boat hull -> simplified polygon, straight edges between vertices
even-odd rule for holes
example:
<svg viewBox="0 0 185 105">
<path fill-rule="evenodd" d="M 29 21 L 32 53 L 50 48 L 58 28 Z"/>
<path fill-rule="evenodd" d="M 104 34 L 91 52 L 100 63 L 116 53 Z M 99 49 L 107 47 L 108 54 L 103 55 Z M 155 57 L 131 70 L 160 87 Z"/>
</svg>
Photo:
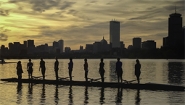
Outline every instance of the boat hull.
<svg viewBox="0 0 185 105">
<path fill-rule="evenodd" d="M 90 82 L 82 81 L 63 81 L 49 80 L 33 79 L 23 79 L 19 80 L 16 78 L 8 78 L 6 79 L 1 79 L 1 81 L 12 82 L 30 83 L 39 84 L 48 84 L 61 85 L 65 85 L 80 86 L 84 86 L 101 87 L 105 87 L 118 88 L 122 88 L 137 89 L 154 90 L 158 90 L 175 91 L 185 91 L 185 87 L 181 86 L 172 85 L 162 84 L 147 83 L 143 84 L 131 83 L 130 84 L 124 83 L 108 82 L 103 82 L 105 83 L 99 82 L 92 82 L 88 81 Z"/>
</svg>

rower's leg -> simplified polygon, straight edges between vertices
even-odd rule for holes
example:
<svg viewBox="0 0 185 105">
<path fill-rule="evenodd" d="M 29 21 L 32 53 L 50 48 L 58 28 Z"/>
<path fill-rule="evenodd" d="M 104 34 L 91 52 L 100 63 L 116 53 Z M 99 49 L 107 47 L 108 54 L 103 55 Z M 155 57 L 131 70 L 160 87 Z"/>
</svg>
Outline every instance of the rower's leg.
<svg viewBox="0 0 185 105">
<path fill-rule="evenodd" d="M 86 83 L 88 81 L 87 74 L 88 76 L 88 71 L 85 71 L 85 77 Z"/>
<path fill-rule="evenodd" d="M 104 73 L 102 73 L 102 77 L 100 78 L 102 78 L 102 82 L 104 82 Z"/>
<path fill-rule="evenodd" d="M 137 78 L 138 84 L 140 84 L 139 75 Z"/>
<path fill-rule="evenodd" d="M 58 80 L 58 70 L 55 70 L 56 80 Z"/>
<path fill-rule="evenodd" d="M 69 70 L 69 73 L 70 81 L 72 81 L 72 70 Z"/>
<path fill-rule="evenodd" d="M 30 76 L 31 78 L 32 80 L 32 75 L 33 71 L 32 70 Z"/>
<path fill-rule="evenodd" d="M 42 70 L 43 81 L 45 78 L 45 70 Z"/>
</svg>

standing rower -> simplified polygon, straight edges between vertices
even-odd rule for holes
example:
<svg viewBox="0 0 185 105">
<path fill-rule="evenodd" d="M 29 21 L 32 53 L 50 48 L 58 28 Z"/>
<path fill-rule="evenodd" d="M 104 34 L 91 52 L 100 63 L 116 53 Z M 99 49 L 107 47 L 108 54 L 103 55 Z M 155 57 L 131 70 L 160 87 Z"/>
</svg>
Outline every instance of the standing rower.
<svg viewBox="0 0 185 105">
<path fill-rule="evenodd" d="M 45 70 L 46 72 L 45 64 L 45 60 L 44 62 L 43 58 L 41 58 L 39 72 L 41 68 L 42 77 L 43 75 L 43 81 L 45 78 Z"/>
<path fill-rule="evenodd" d="M 54 68 L 55 72 L 56 80 L 58 80 L 58 73 L 59 67 L 58 69 L 59 63 L 57 57 L 56 60 L 54 64 Z"/>
<path fill-rule="evenodd" d="M 32 64 L 31 59 L 29 59 L 29 63 L 28 61 L 27 65 L 28 77 L 29 79 L 32 78 L 33 68 L 32 69 L 33 65 L 33 62 Z"/>
<path fill-rule="evenodd" d="M 22 78 L 22 73 L 23 73 L 21 61 L 18 61 L 16 69 L 17 69 L 17 74 L 19 82 Z"/>
<path fill-rule="evenodd" d="M 85 77 L 86 83 L 88 80 L 88 65 L 86 57 L 84 60 L 84 65 Z"/>
<path fill-rule="evenodd" d="M 70 58 L 70 62 L 68 64 L 69 73 L 70 81 L 72 81 L 72 76 L 73 64 L 72 58 Z"/>
<path fill-rule="evenodd" d="M 99 65 L 99 73 L 101 77 L 102 82 L 104 82 L 104 74 L 105 70 L 104 69 L 104 65 L 103 58 L 101 58 L 101 61 Z"/>
<path fill-rule="evenodd" d="M 122 83 L 122 76 L 123 72 L 122 67 L 122 61 L 121 63 L 120 58 L 117 58 L 116 67 L 116 71 L 118 79 L 118 83 L 119 82 L 121 81 Z"/>
<path fill-rule="evenodd" d="M 135 75 L 137 79 L 139 85 L 140 82 L 140 79 L 139 78 L 141 73 L 140 68 L 141 70 L 141 65 L 138 59 L 136 60 L 135 69 Z"/>
</svg>

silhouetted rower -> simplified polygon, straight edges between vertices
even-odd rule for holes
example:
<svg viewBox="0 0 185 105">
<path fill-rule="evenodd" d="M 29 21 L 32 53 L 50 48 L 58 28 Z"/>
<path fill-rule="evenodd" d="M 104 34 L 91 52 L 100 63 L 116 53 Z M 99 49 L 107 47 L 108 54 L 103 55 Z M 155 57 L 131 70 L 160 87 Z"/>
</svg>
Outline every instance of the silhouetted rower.
<svg viewBox="0 0 185 105">
<path fill-rule="evenodd" d="M 42 74 L 44 80 L 45 78 L 45 73 L 46 69 L 45 66 L 45 61 L 41 58 L 39 72 L 41 68 L 41 72 Z"/>
<path fill-rule="evenodd" d="M 140 68 L 141 70 L 141 65 L 138 59 L 136 60 L 135 69 L 135 74 L 139 85 L 140 81 L 140 79 L 139 78 L 141 73 Z"/>
<path fill-rule="evenodd" d="M 88 65 L 86 57 L 84 60 L 84 66 L 85 76 L 85 80 L 88 81 Z"/>
<path fill-rule="evenodd" d="M 105 70 L 104 69 L 104 65 L 103 58 L 101 58 L 101 61 L 99 65 L 99 73 L 101 77 L 101 81 L 104 82 L 104 74 Z"/>
<path fill-rule="evenodd" d="M 32 64 L 31 59 L 29 59 L 29 63 L 28 61 L 27 65 L 28 77 L 29 79 L 32 78 L 33 68 L 32 69 L 33 65 L 33 62 Z"/>
<path fill-rule="evenodd" d="M 16 69 L 17 69 L 17 72 L 18 80 L 21 80 L 22 78 L 22 73 L 23 73 L 21 61 L 18 61 Z"/>
<path fill-rule="evenodd" d="M 70 62 L 68 64 L 69 73 L 70 81 L 72 81 L 72 76 L 73 64 L 72 58 L 70 58 Z"/>
<path fill-rule="evenodd" d="M 5 63 L 5 62 L 3 58 L 1 60 L 2 65 L 3 64 Z"/>
<path fill-rule="evenodd" d="M 123 72 L 122 67 L 122 61 L 121 63 L 120 58 L 117 58 L 116 67 L 116 71 L 118 79 L 118 83 L 119 82 L 121 81 L 122 83 L 122 76 Z"/>
<path fill-rule="evenodd" d="M 54 68 L 55 72 L 56 80 L 58 80 L 58 73 L 59 67 L 58 69 L 59 63 L 57 57 L 56 60 L 54 64 Z"/>
</svg>

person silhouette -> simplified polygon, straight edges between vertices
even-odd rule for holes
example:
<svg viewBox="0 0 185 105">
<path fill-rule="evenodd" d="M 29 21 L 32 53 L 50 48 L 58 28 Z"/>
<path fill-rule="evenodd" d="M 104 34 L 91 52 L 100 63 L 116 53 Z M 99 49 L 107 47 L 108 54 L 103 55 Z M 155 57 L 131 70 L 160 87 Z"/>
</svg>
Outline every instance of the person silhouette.
<svg viewBox="0 0 185 105">
<path fill-rule="evenodd" d="M 72 81 L 72 76 L 73 64 L 72 58 L 69 59 L 70 61 L 68 64 L 69 73 L 70 81 Z"/>
<path fill-rule="evenodd" d="M 21 80 L 22 78 L 22 73 L 23 73 L 21 61 L 18 61 L 16 69 L 17 69 L 18 80 Z"/>
<path fill-rule="evenodd" d="M 39 72 L 41 68 L 42 77 L 43 75 L 43 81 L 45 78 L 45 70 L 46 72 L 45 64 L 45 60 L 44 62 L 43 58 L 41 58 Z"/>
<path fill-rule="evenodd" d="M 140 81 L 140 77 L 139 79 L 141 73 L 140 68 L 141 70 L 141 65 L 138 59 L 136 60 L 135 69 L 135 75 L 137 79 L 139 85 Z"/>
<path fill-rule="evenodd" d="M 88 63 L 86 57 L 84 60 L 84 65 L 85 77 L 86 83 L 88 80 Z"/>
<path fill-rule="evenodd" d="M 101 81 L 104 82 L 104 74 L 105 70 L 104 69 L 104 65 L 103 58 L 101 58 L 101 61 L 99 65 L 99 73 L 101 77 Z"/>
<path fill-rule="evenodd" d="M 121 81 L 122 83 L 122 76 L 123 72 L 122 67 L 122 61 L 121 63 L 120 58 L 117 58 L 116 66 L 116 70 L 118 81 L 119 83 Z"/>
<path fill-rule="evenodd" d="M 33 65 L 33 62 L 32 64 L 31 59 L 29 59 L 29 63 L 28 61 L 27 65 L 28 77 L 29 79 L 32 78 L 33 68 L 32 69 Z"/>
<path fill-rule="evenodd" d="M 59 67 L 58 69 L 59 63 L 57 57 L 56 60 L 54 64 L 54 68 L 55 72 L 56 80 L 58 80 L 58 73 Z"/>
</svg>

